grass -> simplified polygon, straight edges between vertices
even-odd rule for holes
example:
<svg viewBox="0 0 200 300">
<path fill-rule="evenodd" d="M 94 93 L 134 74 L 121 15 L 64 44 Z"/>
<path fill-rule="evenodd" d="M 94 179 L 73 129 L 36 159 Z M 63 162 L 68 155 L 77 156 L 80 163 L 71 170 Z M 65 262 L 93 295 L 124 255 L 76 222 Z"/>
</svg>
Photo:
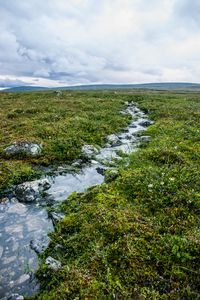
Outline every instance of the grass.
<svg viewBox="0 0 200 300">
<path fill-rule="evenodd" d="M 127 96 L 121 97 L 112 93 L 107 93 L 63 92 L 59 98 L 56 93 L 52 91 L 50 92 L 8 93 L 0 93 L 0 101 L 1 105 L 0 118 L 1 127 L 0 138 L 0 190 L 27 179 L 28 180 L 40 174 L 38 166 L 48 166 L 51 164 L 60 164 L 72 161 L 73 159 L 82 158 L 81 146 L 85 144 L 102 145 L 105 141 L 105 136 L 121 129 L 128 123 L 130 118 L 119 113 L 124 107 L 124 102 Z M 5 155 L 3 150 L 9 145 L 20 141 L 25 141 L 43 144 L 43 154 L 36 158 L 21 155 L 9 157 Z"/>
<path fill-rule="evenodd" d="M 150 143 L 141 145 L 140 149 L 129 157 L 129 166 L 119 168 L 118 177 L 102 185 L 90 189 L 84 194 L 72 194 L 68 200 L 64 201 L 60 208 L 65 214 L 65 218 L 56 226 L 56 231 L 50 234 L 51 240 L 49 247 L 40 257 L 41 261 L 37 275 L 41 283 L 41 291 L 34 299 L 136 299 L 200 299 L 200 237 L 199 220 L 200 204 L 199 135 L 200 103 L 198 94 L 147 93 L 143 94 L 132 94 L 131 97 L 156 123 L 145 132 L 153 138 Z M 62 262 L 62 268 L 57 272 L 51 272 L 44 263 L 45 258 L 50 255 Z M 125 93 L 120 95 L 124 97 Z"/>
<path fill-rule="evenodd" d="M 44 151 L 41 157 L 34 159 L 27 157 L 7 159 L 1 154 L 2 164 L 6 164 L 9 172 L 12 164 L 19 177 L 32 172 L 34 165 L 68 161 L 81 156 L 80 147 L 85 143 L 102 145 L 106 135 L 118 131 L 128 123 L 128 118 L 120 114 L 124 101 L 135 101 L 155 122 L 144 134 L 152 137 L 151 142 L 141 144 L 140 149 L 129 156 L 129 166 L 119 166 L 118 174 L 102 185 L 91 188 L 84 194 L 73 193 L 68 200 L 63 202 L 60 208 L 65 214 L 65 218 L 57 224 L 55 232 L 50 234 L 51 240 L 48 248 L 40 257 L 40 267 L 36 275 L 41 283 L 40 293 L 31 299 L 42 300 L 95 299 L 200 299 L 200 231 L 199 227 L 200 197 L 200 144 L 199 131 L 200 109 L 200 97 L 199 93 L 181 94 L 162 92 L 137 93 L 128 91 L 124 92 L 104 92 L 64 93 L 59 100 L 53 92 L 37 93 L 1 94 L 2 111 L 1 116 L 2 123 L 1 148 L 17 139 L 26 139 L 44 144 Z M 45 258 L 50 255 L 62 262 L 62 268 L 55 273 L 45 266 Z M 4 168 L 1 176 L 5 179 Z M 26 168 L 22 173 L 19 168 Z M 18 164 L 19 171 L 14 164 Z"/>
</svg>

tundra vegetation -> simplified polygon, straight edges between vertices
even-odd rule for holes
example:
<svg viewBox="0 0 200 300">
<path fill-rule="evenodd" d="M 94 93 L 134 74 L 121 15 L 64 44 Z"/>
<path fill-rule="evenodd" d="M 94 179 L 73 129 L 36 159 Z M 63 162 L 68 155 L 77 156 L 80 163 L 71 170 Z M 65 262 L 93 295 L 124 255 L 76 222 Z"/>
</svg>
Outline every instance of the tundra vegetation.
<svg viewBox="0 0 200 300">
<path fill-rule="evenodd" d="M 27 179 L 31 179 L 41 173 L 41 166 L 58 165 L 62 163 L 68 163 L 75 159 L 84 158 L 80 147 L 86 144 L 100 145 L 104 145 L 106 135 L 119 131 L 128 124 L 130 117 L 121 114 L 120 112 L 124 107 L 127 96 L 117 96 L 113 93 L 108 93 L 104 92 L 100 93 L 63 92 L 58 96 L 56 92 L 50 91 L 51 92 L 7 93 L 0 93 L 0 106 L 1 104 L 0 117 L 1 128 L 0 137 L 0 190 Z M 41 155 L 35 157 L 22 153 L 11 155 L 6 154 L 4 150 L 7 146 L 11 145 L 15 142 L 20 143 L 32 143 L 41 144 L 43 149 Z"/>
<path fill-rule="evenodd" d="M 75 193 L 62 203 L 59 210 L 65 213 L 65 218 L 56 225 L 55 232 L 50 233 L 51 241 L 48 248 L 40 256 L 40 267 L 36 275 L 41 283 L 41 292 L 31 299 L 176 299 L 200 299 L 200 231 L 199 227 L 200 197 L 200 145 L 199 141 L 200 97 L 198 93 L 150 92 L 96 92 L 64 92 L 59 99 L 51 92 L 12 94 L 1 93 L 1 122 L 2 126 L 1 141 L 1 185 L 5 187 L 37 172 L 34 166 L 65 162 L 81 157 L 81 144 L 103 145 L 106 135 L 119 131 L 129 122 L 129 117 L 119 113 L 126 101 L 134 101 L 155 123 L 147 129 L 146 134 L 152 138 L 149 143 L 142 142 L 137 152 L 132 153 L 119 168 L 117 176 L 103 184 L 89 189 L 86 193 Z M 5 157 L 2 151 L 4 147 L 18 139 L 23 139 L 44 144 L 44 151 L 40 157 Z M 56 271 L 49 269 L 44 260 L 50 256 L 61 262 L 61 267 Z"/>
</svg>

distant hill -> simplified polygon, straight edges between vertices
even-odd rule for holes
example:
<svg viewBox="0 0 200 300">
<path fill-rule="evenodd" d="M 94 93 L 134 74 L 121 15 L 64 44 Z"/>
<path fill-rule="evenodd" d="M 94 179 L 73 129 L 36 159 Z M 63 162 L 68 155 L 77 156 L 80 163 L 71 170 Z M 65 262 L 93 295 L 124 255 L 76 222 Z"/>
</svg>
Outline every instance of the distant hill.
<svg viewBox="0 0 200 300">
<path fill-rule="evenodd" d="M 17 87 L 13 87 L 2 90 L 2 92 L 23 92 L 28 91 L 26 92 L 31 91 L 38 91 L 49 90 L 49 88 L 36 86 L 21 86 Z"/>
<path fill-rule="evenodd" d="M 194 83 L 185 83 L 168 82 L 164 83 L 157 83 L 135 84 L 103 84 L 85 85 L 71 86 L 67 86 L 51 88 L 42 87 L 30 86 L 24 86 L 9 88 L 2 91 L 4 92 L 17 92 L 32 91 L 53 90 L 106 90 L 127 89 L 137 89 L 158 90 L 187 90 L 185 91 L 193 90 L 200 91 L 200 84 Z"/>
</svg>

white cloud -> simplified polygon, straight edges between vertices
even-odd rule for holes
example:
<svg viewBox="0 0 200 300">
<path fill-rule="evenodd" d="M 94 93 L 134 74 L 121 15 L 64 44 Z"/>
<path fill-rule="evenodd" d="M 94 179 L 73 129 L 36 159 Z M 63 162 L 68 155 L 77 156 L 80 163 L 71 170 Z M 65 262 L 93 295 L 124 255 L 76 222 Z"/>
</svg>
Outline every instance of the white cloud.
<svg viewBox="0 0 200 300">
<path fill-rule="evenodd" d="M 198 1 L 181 0 L 104 0 L 100 1 L 94 0 L 49 0 L 45 1 L 35 0 L 24 1 L 0 0 L 0 74 L 2 79 L 19 80 L 29 83 L 41 85 L 59 85 L 97 82 L 110 83 L 133 83 L 154 81 L 199 81 L 200 70 L 199 69 L 200 35 L 198 31 L 200 6 Z"/>
</svg>

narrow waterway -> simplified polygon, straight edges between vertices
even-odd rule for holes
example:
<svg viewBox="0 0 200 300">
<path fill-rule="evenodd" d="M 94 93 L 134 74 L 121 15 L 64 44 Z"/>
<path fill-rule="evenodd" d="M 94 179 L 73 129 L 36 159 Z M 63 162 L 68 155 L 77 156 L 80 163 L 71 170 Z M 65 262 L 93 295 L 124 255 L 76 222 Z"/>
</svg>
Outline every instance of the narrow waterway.
<svg viewBox="0 0 200 300">
<path fill-rule="evenodd" d="M 13 293 L 24 295 L 31 295 L 38 290 L 39 285 L 34 277 L 34 272 L 38 266 L 38 260 L 37 255 L 30 245 L 34 243 L 40 246 L 38 248 L 45 247 L 48 243 L 48 232 L 53 230 L 52 220 L 48 217 L 44 204 L 47 198 L 51 199 L 51 203 L 56 204 L 65 199 L 73 192 L 83 192 L 89 187 L 103 183 L 104 179 L 103 173 L 104 169 L 109 169 L 108 165 L 114 164 L 115 160 L 120 158 L 118 154 L 122 151 L 127 154 L 134 151 L 137 147 L 140 138 L 137 137 L 137 133 L 145 130 L 147 126 L 151 124 L 146 115 L 137 108 L 133 104 L 129 104 L 125 113 L 132 115 L 133 120 L 129 126 L 121 133 L 108 137 L 108 144 L 97 153 L 93 155 L 88 165 L 83 167 L 78 173 L 67 171 L 61 174 L 58 171 L 55 176 L 50 177 L 46 176 L 51 186 L 46 192 L 44 198 L 41 200 L 42 206 L 39 201 L 28 204 L 21 199 L 20 202 L 14 197 L 0 204 L 0 298 L 7 297 Z M 148 140 L 148 137 L 143 138 L 143 140 Z"/>
</svg>

